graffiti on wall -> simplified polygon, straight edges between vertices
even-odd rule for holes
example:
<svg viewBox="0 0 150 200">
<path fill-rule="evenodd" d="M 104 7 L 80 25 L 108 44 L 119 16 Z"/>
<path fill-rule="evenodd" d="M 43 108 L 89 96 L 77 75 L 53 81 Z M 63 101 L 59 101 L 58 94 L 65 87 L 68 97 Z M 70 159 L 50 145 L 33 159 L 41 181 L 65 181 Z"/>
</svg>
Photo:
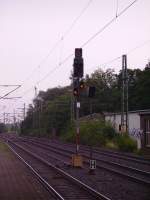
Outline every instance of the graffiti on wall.
<svg viewBox="0 0 150 200">
<path fill-rule="evenodd" d="M 143 132 L 144 131 L 138 128 L 131 128 L 133 129 L 129 129 L 129 134 L 134 137 L 136 138 L 140 138 L 138 139 L 142 138 Z"/>
</svg>

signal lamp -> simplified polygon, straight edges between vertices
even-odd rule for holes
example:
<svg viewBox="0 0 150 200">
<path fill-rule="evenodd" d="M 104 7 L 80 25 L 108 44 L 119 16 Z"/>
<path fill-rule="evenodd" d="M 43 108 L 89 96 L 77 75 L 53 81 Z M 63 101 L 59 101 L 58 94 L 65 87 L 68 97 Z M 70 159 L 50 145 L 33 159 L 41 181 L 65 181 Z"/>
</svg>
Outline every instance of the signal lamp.
<svg viewBox="0 0 150 200">
<path fill-rule="evenodd" d="M 82 80 L 79 84 L 79 88 L 81 89 L 84 89 L 85 85 L 83 81 Z"/>
<path fill-rule="evenodd" d="M 78 88 L 74 88 L 73 90 L 73 94 L 74 96 L 78 96 L 79 95 Z"/>
</svg>

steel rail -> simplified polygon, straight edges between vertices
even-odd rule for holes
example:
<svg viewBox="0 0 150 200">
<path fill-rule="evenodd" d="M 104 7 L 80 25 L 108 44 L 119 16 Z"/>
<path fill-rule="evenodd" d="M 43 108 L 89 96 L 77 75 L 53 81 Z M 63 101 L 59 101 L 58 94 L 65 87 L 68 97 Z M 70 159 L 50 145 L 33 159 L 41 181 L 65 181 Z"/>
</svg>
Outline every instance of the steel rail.
<svg viewBox="0 0 150 200">
<path fill-rule="evenodd" d="M 98 148 L 94 147 L 96 148 L 93 148 L 93 152 L 98 153 L 105 156 L 117 158 L 124 160 L 127 160 L 136 162 L 141 164 L 150 165 L 150 159 L 139 156 L 133 155 L 129 155 L 129 154 L 127 155 L 124 153 L 114 151 L 110 150 L 106 150 Z M 47 143 L 47 145 L 51 145 L 52 147 L 52 143 L 54 143 L 54 146 L 56 142 L 56 144 L 60 144 L 68 147 L 69 146 L 73 148 L 74 148 L 74 144 L 67 143 L 55 141 L 51 141 L 53 142 L 50 144 L 51 143 Z M 84 150 L 85 151 L 89 151 L 89 147 L 84 145 L 80 145 L 80 149 Z M 35 141 L 35 137 L 33 140 L 33 138 L 25 137 L 25 139 Z M 38 139 L 37 137 L 36 139 Z M 37 140 L 36 142 L 38 142 Z M 44 142 L 43 144 L 45 144 Z"/>
<path fill-rule="evenodd" d="M 17 143 L 10 141 L 12 140 L 8 140 L 9 143 L 13 145 L 14 145 L 28 154 L 41 162 L 47 166 L 53 169 L 63 176 L 63 177 L 68 179 L 69 180 L 73 183 L 79 186 L 85 191 L 86 191 L 90 194 L 96 199 L 105 200 L 111 200 L 111 199 L 100 193 L 84 183 L 79 180 L 75 178 L 69 174 L 65 172 L 59 168 L 55 166 L 49 162 L 39 156 L 34 153 L 31 152 L 20 145 L 16 144 Z"/>
<path fill-rule="evenodd" d="M 93 148 L 93 152 L 97 153 L 111 157 L 114 157 L 126 160 L 129 160 L 143 164 L 150 165 L 150 159 L 147 159 L 143 157 L 139 156 L 129 155 L 129 154 L 127 155 L 123 153 L 110 150 L 106 150 L 98 148 L 94 147 L 96 148 Z M 86 150 L 84 151 L 89 151 L 89 147 L 84 145 L 80 145 L 80 148 Z M 68 146 L 72 146 L 70 147 L 74 148 L 73 144 L 67 143 L 69 144 L 65 143 L 60 143 L 63 145 Z M 53 143 L 59 143 L 61 142 L 56 142 L 56 141 Z"/>
<path fill-rule="evenodd" d="M 60 200 L 65 200 L 50 184 L 43 178 L 42 178 L 38 172 L 28 163 L 11 147 L 8 143 L 6 143 L 10 150 L 24 163 L 32 172 L 38 179 L 42 185 L 46 188 L 47 191 L 55 197 Z"/>
<path fill-rule="evenodd" d="M 143 164 L 150 165 L 150 159 L 148 159 L 141 157 L 130 155 L 126 155 L 119 152 L 115 152 L 111 151 L 103 150 L 94 149 L 95 154 L 96 153 L 99 153 L 110 157 L 114 157 L 125 160 L 129 160 Z"/>
<path fill-rule="evenodd" d="M 101 165 L 97 165 L 97 168 L 102 168 L 106 170 L 108 170 L 112 172 L 120 175 L 133 180 L 137 182 L 137 183 L 141 182 L 139 183 L 145 184 L 149 186 L 150 186 L 150 181 L 144 180 L 143 178 L 139 178 L 138 176 L 138 178 L 132 175 L 127 174 L 123 172 L 113 169 L 109 167 L 106 167 Z M 117 163 L 111 161 L 107 161 L 102 159 L 98 159 L 96 158 L 97 161 L 100 161 L 104 163 L 112 165 L 129 170 L 133 172 L 139 173 L 146 176 L 150 176 L 150 172 L 145 171 L 137 169 L 132 167 L 128 167 L 128 166 Z M 50 150 L 56 153 L 58 153 L 64 156 L 64 154 L 66 154 L 62 152 L 62 149 L 63 148 L 57 147 L 55 146 L 55 149 L 54 149 L 51 147 L 44 146 L 44 144 L 36 144 L 35 140 L 34 142 L 29 141 L 30 143 L 35 144 L 35 145 L 45 149 Z M 63 149 L 63 151 L 65 151 L 69 153 L 73 153 L 73 151 L 69 150 Z M 89 159 L 89 156 L 85 155 L 82 155 L 85 157 Z M 66 156 L 70 157 L 69 155 L 65 155 Z M 87 161 L 83 161 L 86 163 L 87 163 Z M 56 147 L 58 150 L 57 152 Z"/>
</svg>

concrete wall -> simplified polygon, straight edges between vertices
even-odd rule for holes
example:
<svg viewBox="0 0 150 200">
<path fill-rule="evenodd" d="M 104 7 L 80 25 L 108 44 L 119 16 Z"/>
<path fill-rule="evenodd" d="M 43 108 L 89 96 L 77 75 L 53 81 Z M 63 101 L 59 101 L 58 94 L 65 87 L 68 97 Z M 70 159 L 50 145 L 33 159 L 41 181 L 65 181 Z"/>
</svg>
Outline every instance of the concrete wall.
<svg viewBox="0 0 150 200">
<path fill-rule="evenodd" d="M 137 113 L 129 113 L 129 130 L 136 129 L 140 129 L 140 115 Z M 105 114 L 105 119 L 106 121 L 111 123 L 118 132 L 119 130 L 119 124 L 121 124 L 121 114 L 107 114 L 106 116 Z"/>
<path fill-rule="evenodd" d="M 140 122 L 140 117 L 139 113 L 129 113 L 128 118 L 129 116 L 129 132 L 130 136 L 136 140 L 137 142 L 137 146 L 139 150 L 141 147 L 141 139 L 143 131 L 142 129 L 141 131 Z M 108 114 L 106 115 L 105 116 L 105 121 L 110 122 L 115 129 L 119 132 L 119 126 L 121 123 L 121 114 Z"/>
</svg>

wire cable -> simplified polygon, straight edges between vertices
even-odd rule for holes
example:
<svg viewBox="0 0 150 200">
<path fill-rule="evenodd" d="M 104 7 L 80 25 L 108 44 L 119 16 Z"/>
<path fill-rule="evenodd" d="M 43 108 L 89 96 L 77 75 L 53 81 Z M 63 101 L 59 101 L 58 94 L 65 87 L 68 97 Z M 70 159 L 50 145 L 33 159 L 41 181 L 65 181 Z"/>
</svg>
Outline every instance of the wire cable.
<svg viewBox="0 0 150 200">
<path fill-rule="evenodd" d="M 127 52 L 127 55 L 130 54 L 140 48 L 146 45 L 150 42 L 150 40 L 148 40 L 143 43 L 133 48 Z"/>
<path fill-rule="evenodd" d="M 137 2 L 139 0 L 134 0 L 131 4 L 124 8 L 118 15 L 118 16 L 109 21 L 106 25 L 97 32 L 84 43 L 81 47 L 81 48 L 85 46 L 86 45 L 99 34 L 103 31 L 114 21 L 119 17 L 130 8 L 133 4 Z M 37 82 L 39 83 L 46 79 L 49 75 L 56 71 L 57 67 L 58 68 L 63 64 L 70 58 L 74 55 L 73 53 L 71 54 L 65 58 L 62 62 L 50 71 L 39 81 Z M 118 60 L 118 57 L 117 58 Z"/>
<path fill-rule="evenodd" d="M 84 47 L 89 43 L 101 33 L 114 22 L 122 15 L 132 6 L 139 0 L 134 0 L 132 3 L 125 7 L 122 11 L 118 13 L 118 15 L 113 18 L 107 23 L 99 30 L 93 35 L 85 42 L 81 45 L 81 48 Z"/>
<path fill-rule="evenodd" d="M 1 99 L 2 99 L 7 96 L 21 87 L 21 85 L 17 85 L 19 86 L 16 86 L 16 88 L 7 93 L 1 97 L 0 98 Z"/>
<path fill-rule="evenodd" d="M 132 3 L 127 6 L 121 11 L 118 13 L 117 17 L 112 18 L 109 22 L 104 25 L 101 29 L 92 36 L 85 42 L 81 45 L 81 48 L 85 46 L 90 42 L 97 36 L 101 33 L 109 26 L 115 21 L 124 13 L 139 0 L 134 0 Z M 43 81 L 53 73 L 62 65 L 68 61 L 74 54 L 73 53 L 71 54 L 65 58 L 62 62 L 57 65 L 45 75 L 42 79 L 37 82 L 37 83 L 41 83 Z M 32 87 L 23 93 L 24 96 L 26 94 L 33 89 L 33 85 Z M 117 57 L 116 59 L 115 57 L 115 60 L 120 58 L 121 57 Z M 109 62 L 113 62 L 111 61 L 113 60 L 109 61 Z"/>
<path fill-rule="evenodd" d="M 82 10 L 80 14 L 75 18 L 69 28 L 67 29 L 62 37 L 64 39 L 70 32 L 73 28 L 77 22 L 81 17 L 87 9 L 92 2 L 94 0 L 89 0 L 88 2 Z"/>
<path fill-rule="evenodd" d="M 116 0 L 116 17 L 118 17 L 118 12 L 119 0 Z"/>
<path fill-rule="evenodd" d="M 145 41 L 141 44 L 131 49 L 126 53 L 124 54 L 128 55 L 132 53 L 138 49 L 141 48 L 149 43 L 150 43 L 150 40 L 147 40 Z M 98 68 L 98 67 L 106 65 L 114 62 L 115 61 L 116 61 L 122 58 L 122 55 L 119 56 L 104 63 L 99 64 L 95 67 L 91 67 L 94 68 Z M 87 68 L 90 69 L 92 68 Z"/>
<path fill-rule="evenodd" d="M 40 62 L 37 67 L 35 67 L 29 76 L 30 77 L 28 77 L 23 81 L 22 85 L 27 81 L 30 79 L 37 69 L 41 67 L 41 66 L 48 58 L 53 52 L 62 41 L 64 41 L 64 40 L 71 31 L 76 24 L 84 13 L 88 8 L 92 2 L 94 0 L 89 0 L 85 6 L 81 11 L 77 17 L 76 17 L 68 28 L 58 41 L 57 41 L 48 53 Z"/>
</svg>

